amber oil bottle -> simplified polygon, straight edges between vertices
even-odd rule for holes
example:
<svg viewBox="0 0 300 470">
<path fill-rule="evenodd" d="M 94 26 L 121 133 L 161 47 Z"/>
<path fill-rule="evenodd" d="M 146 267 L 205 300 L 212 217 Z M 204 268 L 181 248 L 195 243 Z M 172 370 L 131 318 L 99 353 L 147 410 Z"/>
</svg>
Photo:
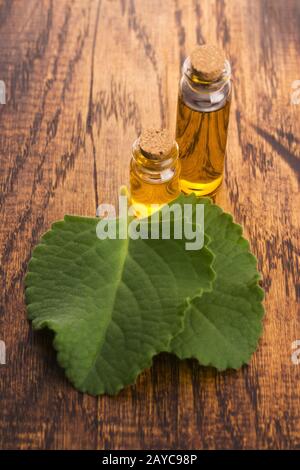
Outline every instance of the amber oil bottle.
<svg viewBox="0 0 300 470">
<path fill-rule="evenodd" d="M 232 88 L 231 77 L 231 67 L 222 50 L 213 45 L 203 45 L 196 47 L 192 53 L 185 61 L 183 65 L 179 89 L 177 112 L 176 139 L 179 146 L 179 153 L 181 165 L 181 173 L 180 182 L 181 190 L 185 193 L 195 192 L 197 196 L 215 195 L 223 180 L 224 166 Z"/>
<path fill-rule="evenodd" d="M 161 206 L 176 198 L 180 194 L 179 181 L 180 166 L 178 145 L 166 129 L 155 129 L 151 128 L 143 131 L 141 135 L 134 143 L 132 149 L 132 157 L 130 165 L 130 195 L 131 203 L 137 208 L 137 215 L 142 216 L 150 215 L 153 211 L 150 205 L 156 205 Z"/>
</svg>

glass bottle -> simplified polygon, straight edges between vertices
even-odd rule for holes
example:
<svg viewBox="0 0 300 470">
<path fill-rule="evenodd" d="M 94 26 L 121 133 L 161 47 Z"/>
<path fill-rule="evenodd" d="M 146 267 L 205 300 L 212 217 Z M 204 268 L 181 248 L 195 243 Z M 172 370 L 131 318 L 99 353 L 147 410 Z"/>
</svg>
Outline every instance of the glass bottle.
<svg viewBox="0 0 300 470">
<path fill-rule="evenodd" d="M 181 164 L 181 175 L 180 182 L 181 190 L 185 193 L 195 192 L 197 196 L 214 195 L 222 183 L 231 98 L 231 68 L 222 51 L 217 47 L 210 44 L 197 47 L 185 61 L 183 65 L 179 89 L 177 113 L 176 139 L 179 146 L 179 153 Z"/>
<path fill-rule="evenodd" d="M 166 129 L 146 129 L 141 135 L 133 144 L 132 151 L 132 157 L 130 165 L 130 195 L 131 203 L 137 208 L 137 215 L 142 216 L 150 215 L 153 211 L 152 204 L 162 206 L 174 199 L 180 194 L 179 181 L 180 166 L 178 145 Z"/>
</svg>

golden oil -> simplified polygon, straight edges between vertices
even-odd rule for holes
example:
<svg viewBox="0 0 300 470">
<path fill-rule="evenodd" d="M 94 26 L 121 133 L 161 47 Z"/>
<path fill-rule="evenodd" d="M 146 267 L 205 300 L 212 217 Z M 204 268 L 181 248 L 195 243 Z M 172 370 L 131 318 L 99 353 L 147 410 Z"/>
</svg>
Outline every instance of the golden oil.
<svg viewBox="0 0 300 470">
<path fill-rule="evenodd" d="M 150 215 L 153 211 L 152 205 L 157 205 L 156 209 L 176 198 L 180 194 L 179 181 L 180 165 L 179 158 L 179 150 L 176 141 L 172 138 L 167 130 L 153 129 L 147 129 L 142 134 L 134 143 L 132 149 L 132 157 L 130 165 L 130 196 L 131 204 L 135 206 L 136 210 L 136 214 L 140 217 Z"/>
<path fill-rule="evenodd" d="M 176 137 L 179 147 L 179 153 L 181 164 L 181 173 L 180 182 L 181 190 L 185 193 L 195 192 L 197 196 L 214 195 L 222 183 L 225 157 L 231 98 L 231 72 L 230 65 L 220 50 L 214 46 L 199 46 L 184 63 L 178 98 L 177 114 Z"/>
</svg>

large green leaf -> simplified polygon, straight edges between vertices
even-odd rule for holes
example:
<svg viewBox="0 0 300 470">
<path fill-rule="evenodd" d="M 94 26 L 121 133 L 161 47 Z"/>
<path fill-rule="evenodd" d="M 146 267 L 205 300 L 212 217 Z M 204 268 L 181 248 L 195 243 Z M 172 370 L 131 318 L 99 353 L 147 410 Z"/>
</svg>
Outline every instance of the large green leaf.
<svg viewBox="0 0 300 470">
<path fill-rule="evenodd" d="M 198 251 L 185 251 L 185 240 L 130 240 L 99 240 L 96 236 L 96 226 L 100 219 L 71 216 L 66 216 L 63 221 L 55 223 L 50 231 L 45 234 L 33 253 L 26 279 L 26 296 L 29 316 L 35 329 L 48 328 L 55 332 L 54 346 L 58 352 L 58 362 L 65 368 L 66 374 L 77 389 L 94 394 L 108 393 L 115 394 L 127 384 L 133 383 L 140 372 L 151 365 L 153 355 L 169 348 L 170 341 L 183 327 L 184 299 L 204 290 L 210 290 L 214 274 L 211 268 L 213 256 L 206 247 Z"/>
<path fill-rule="evenodd" d="M 240 225 L 234 223 L 231 215 L 225 213 L 208 199 L 198 199 L 199 203 L 205 204 L 205 232 L 210 238 L 209 247 L 215 256 L 213 267 L 216 273 L 216 278 L 212 291 L 188 300 L 185 317 L 184 330 L 177 335 L 171 343 L 170 350 L 180 358 L 197 358 L 201 364 L 213 366 L 220 370 L 228 368 L 238 368 L 249 361 L 251 355 L 257 347 L 257 343 L 262 331 L 262 319 L 264 311 L 262 306 L 263 292 L 258 283 L 260 276 L 258 272 L 256 258 L 249 252 L 249 244 L 242 236 L 242 229 Z M 197 199 L 193 195 L 185 199 L 197 205 Z"/>
</svg>

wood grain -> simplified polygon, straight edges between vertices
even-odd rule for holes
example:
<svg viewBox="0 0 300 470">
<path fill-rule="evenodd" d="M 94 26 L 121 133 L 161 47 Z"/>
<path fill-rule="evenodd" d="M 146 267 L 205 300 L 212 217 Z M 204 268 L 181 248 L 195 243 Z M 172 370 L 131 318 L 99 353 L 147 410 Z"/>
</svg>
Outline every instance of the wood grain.
<svg viewBox="0 0 300 470">
<path fill-rule="evenodd" d="M 0 132 L 1 290 L 0 337 L 7 345 L 7 366 L 0 365 L 0 447 L 4 449 L 79 449 L 266 448 L 300 448 L 300 367 L 291 362 L 291 342 L 300 338 L 299 317 L 299 251 L 300 105 L 291 105 L 292 81 L 300 79 L 300 2 L 296 0 L 152 0 L 0 0 L 0 77 L 7 85 L 7 105 L 0 105 Z M 195 43 L 216 42 L 224 48 L 233 65 L 235 93 L 232 105 L 225 184 L 216 200 L 243 225 L 258 259 L 266 295 L 266 313 L 263 337 L 250 365 L 237 372 L 218 373 L 198 366 L 194 361 L 178 362 L 174 356 L 162 355 L 156 358 L 152 368 L 141 375 L 135 386 L 127 388 L 117 398 L 105 397 L 95 398 L 79 393 L 68 383 L 56 362 L 50 335 L 44 332 L 34 333 L 26 319 L 23 280 L 33 247 L 50 224 L 65 214 L 94 215 L 98 202 L 116 202 L 119 185 L 127 183 L 131 144 L 143 126 L 168 126 L 174 131 L 180 64 Z"/>
</svg>

